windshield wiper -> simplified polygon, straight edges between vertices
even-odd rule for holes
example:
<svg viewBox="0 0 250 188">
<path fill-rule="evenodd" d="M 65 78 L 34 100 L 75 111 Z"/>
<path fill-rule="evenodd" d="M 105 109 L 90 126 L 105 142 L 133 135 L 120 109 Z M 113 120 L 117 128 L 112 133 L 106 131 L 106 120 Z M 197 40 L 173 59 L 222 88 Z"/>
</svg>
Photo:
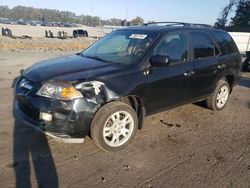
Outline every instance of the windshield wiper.
<svg viewBox="0 0 250 188">
<path fill-rule="evenodd" d="M 84 55 L 82 54 L 81 56 L 88 58 L 97 60 L 105 62 L 110 63 L 109 61 L 103 59 L 98 56 L 92 56 Z"/>
</svg>

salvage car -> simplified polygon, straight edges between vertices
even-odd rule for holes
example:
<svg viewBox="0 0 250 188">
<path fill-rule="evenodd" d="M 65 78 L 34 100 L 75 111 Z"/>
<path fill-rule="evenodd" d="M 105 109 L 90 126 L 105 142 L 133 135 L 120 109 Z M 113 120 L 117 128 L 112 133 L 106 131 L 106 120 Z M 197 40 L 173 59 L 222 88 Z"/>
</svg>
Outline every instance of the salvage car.
<svg viewBox="0 0 250 188">
<path fill-rule="evenodd" d="M 226 31 L 216 29 L 205 25 L 173 22 L 150 23 L 137 27 L 130 27 L 114 31 L 92 45 L 81 53 L 53 59 L 37 63 L 23 71 L 16 84 L 15 91 L 15 115 L 18 120 L 53 137 L 68 142 L 83 142 L 84 138 L 89 135 L 100 148 L 107 151 L 117 151 L 128 145 L 136 134 L 137 129 L 141 129 L 146 116 L 182 105 L 204 100 L 210 109 L 219 111 L 225 107 L 232 89 L 239 80 L 242 63 L 240 54 L 234 41 Z"/>
<path fill-rule="evenodd" d="M 87 31 L 86 30 L 78 29 L 77 30 L 73 30 L 73 36 L 74 38 L 81 37 L 88 37 L 89 36 Z"/>
</svg>

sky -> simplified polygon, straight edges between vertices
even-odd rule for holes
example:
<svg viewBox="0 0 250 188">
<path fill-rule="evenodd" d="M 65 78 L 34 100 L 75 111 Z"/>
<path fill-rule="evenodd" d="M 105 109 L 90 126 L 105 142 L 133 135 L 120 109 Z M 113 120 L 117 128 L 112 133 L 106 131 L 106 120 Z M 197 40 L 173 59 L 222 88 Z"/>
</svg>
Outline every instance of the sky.
<svg viewBox="0 0 250 188">
<path fill-rule="evenodd" d="M 89 15 L 98 16 L 103 19 L 117 18 L 130 20 L 138 16 L 142 17 L 146 22 L 151 21 L 169 21 L 190 22 L 195 23 L 214 24 L 222 9 L 222 8 L 228 4 L 229 0 L 0 0 L 0 5 L 6 5 L 12 8 L 18 5 L 33 7 L 38 8 L 45 8 L 63 10 L 72 11 L 78 15 L 82 14 Z"/>
</svg>

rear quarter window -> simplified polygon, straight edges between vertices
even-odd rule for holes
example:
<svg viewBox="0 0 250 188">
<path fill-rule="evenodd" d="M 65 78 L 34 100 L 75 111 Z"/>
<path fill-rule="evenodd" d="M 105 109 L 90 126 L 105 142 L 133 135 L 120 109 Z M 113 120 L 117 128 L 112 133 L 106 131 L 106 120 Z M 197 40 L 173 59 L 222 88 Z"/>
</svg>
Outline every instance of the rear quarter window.
<svg viewBox="0 0 250 188">
<path fill-rule="evenodd" d="M 222 54 L 223 55 L 225 55 L 233 53 L 238 52 L 238 49 L 235 43 L 232 38 L 228 33 L 220 31 L 215 31 L 213 32 L 213 36 L 214 36 L 219 47 Z"/>
</svg>

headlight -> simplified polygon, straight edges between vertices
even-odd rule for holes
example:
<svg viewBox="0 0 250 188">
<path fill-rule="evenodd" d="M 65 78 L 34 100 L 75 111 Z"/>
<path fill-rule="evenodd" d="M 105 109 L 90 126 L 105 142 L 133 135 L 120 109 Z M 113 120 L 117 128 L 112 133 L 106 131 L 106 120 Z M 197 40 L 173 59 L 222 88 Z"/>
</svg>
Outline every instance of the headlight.
<svg viewBox="0 0 250 188">
<path fill-rule="evenodd" d="M 66 100 L 70 100 L 83 97 L 81 96 L 83 95 L 70 84 L 65 82 L 59 81 L 47 81 L 36 94 L 40 96 L 57 99 Z"/>
</svg>

